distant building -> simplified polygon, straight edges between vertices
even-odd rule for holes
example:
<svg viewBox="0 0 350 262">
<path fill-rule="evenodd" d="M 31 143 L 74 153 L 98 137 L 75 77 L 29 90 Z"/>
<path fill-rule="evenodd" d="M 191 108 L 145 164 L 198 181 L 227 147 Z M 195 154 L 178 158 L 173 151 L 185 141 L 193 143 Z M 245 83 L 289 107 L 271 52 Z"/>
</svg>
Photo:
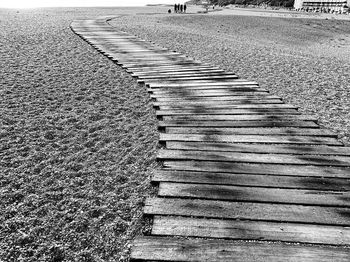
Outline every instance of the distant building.
<svg viewBox="0 0 350 262">
<path fill-rule="evenodd" d="M 294 8 L 298 10 L 302 9 L 323 12 L 343 12 L 348 11 L 348 7 L 350 6 L 350 0 L 295 0 L 294 4 Z"/>
</svg>

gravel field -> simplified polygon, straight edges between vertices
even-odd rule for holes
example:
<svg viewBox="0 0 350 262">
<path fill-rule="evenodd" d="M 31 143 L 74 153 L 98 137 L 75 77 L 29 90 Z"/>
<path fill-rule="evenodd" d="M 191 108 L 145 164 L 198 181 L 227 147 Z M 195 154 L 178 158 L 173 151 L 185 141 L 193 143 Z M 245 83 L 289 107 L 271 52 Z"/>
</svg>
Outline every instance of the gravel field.
<svg viewBox="0 0 350 262">
<path fill-rule="evenodd" d="M 145 196 L 151 193 L 149 178 L 156 165 L 155 156 L 158 138 L 155 115 L 146 90 L 138 85 L 135 80 L 112 62 L 94 50 L 71 31 L 69 26 L 72 19 L 120 13 L 135 13 L 139 9 L 72 9 L 0 10 L 0 201 L 0 261 L 33 261 L 127 261 L 130 240 L 142 227 L 142 204 Z M 140 11 L 148 13 L 148 8 Z"/>
<path fill-rule="evenodd" d="M 127 16 L 116 19 L 111 24 L 121 29 L 139 36 L 144 39 L 151 40 L 161 45 L 188 55 L 201 61 L 213 63 L 228 71 L 234 72 L 243 78 L 257 81 L 264 87 L 283 98 L 285 102 L 297 105 L 303 113 L 317 116 L 321 125 L 331 129 L 339 134 L 343 142 L 349 144 L 350 138 L 350 21 L 318 19 L 303 19 L 233 15 L 223 15 L 218 12 L 214 12 L 209 15 L 161 15 Z"/>
</svg>

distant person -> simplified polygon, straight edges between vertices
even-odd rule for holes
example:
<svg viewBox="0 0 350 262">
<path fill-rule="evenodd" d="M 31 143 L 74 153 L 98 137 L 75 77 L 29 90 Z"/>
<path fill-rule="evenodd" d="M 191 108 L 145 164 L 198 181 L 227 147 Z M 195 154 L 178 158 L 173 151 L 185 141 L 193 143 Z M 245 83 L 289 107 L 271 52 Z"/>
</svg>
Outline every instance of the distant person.
<svg viewBox="0 0 350 262">
<path fill-rule="evenodd" d="M 171 9 L 168 9 L 168 14 L 171 14 Z"/>
<path fill-rule="evenodd" d="M 185 3 L 183 9 L 184 7 L 184 13 L 186 13 L 187 7 Z"/>
<path fill-rule="evenodd" d="M 174 6 L 174 13 L 177 13 L 178 9 L 178 7 L 176 3 Z"/>
<path fill-rule="evenodd" d="M 181 3 L 180 7 L 180 11 L 182 14 L 183 10 L 183 5 Z"/>
</svg>

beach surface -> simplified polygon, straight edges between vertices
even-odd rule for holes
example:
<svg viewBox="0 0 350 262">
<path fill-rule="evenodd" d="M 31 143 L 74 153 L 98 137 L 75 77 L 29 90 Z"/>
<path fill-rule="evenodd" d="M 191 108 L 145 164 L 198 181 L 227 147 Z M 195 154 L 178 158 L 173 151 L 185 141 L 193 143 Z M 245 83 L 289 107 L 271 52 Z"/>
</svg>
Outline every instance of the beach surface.
<svg viewBox="0 0 350 262">
<path fill-rule="evenodd" d="M 72 20 L 121 13 L 149 12 L 155 9 L 59 8 L 58 9 L 0 10 L 0 202 L 0 261 L 127 261 L 130 241 L 142 228 L 142 206 L 144 197 L 152 191 L 149 180 L 150 175 L 156 166 L 155 155 L 158 137 L 155 114 L 145 88 L 138 85 L 132 77 L 72 32 L 69 26 Z"/>
<path fill-rule="evenodd" d="M 146 88 L 137 84 L 136 80 L 73 33 L 68 25 L 75 19 L 90 19 L 103 15 L 119 16 L 110 23 L 115 27 L 195 58 L 234 72 L 245 78 L 257 81 L 264 87 L 283 98 L 285 102 L 299 106 L 301 111 L 318 117 L 322 125 L 340 134 L 341 139 L 347 143 L 350 136 L 350 22 L 342 20 L 304 19 L 239 15 L 216 12 L 208 14 L 166 14 L 168 7 L 144 7 L 140 8 L 59 8 L 18 10 L 0 9 L 0 214 L 0 261 L 128 261 L 130 244 L 134 236 L 148 229 L 147 222 L 142 219 L 142 204 L 144 199 L 154 191 L 150 184 L 150 176 L 158 166 L 155 159 L 158 141 L 157 122 Z M 188 8 L 189 13 L 195 13 L 200 9 Z"/>
</svg>

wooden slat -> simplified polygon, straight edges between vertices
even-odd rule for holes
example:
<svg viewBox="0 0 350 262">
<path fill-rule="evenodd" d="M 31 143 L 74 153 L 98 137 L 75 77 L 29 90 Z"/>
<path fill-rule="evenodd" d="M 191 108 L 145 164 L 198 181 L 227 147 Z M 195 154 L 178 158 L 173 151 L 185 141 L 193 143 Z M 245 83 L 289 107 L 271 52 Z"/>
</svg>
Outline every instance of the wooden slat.
<svg viewBox="0 0 350 262">
<path fill-rule="evenodd" d="M 350 192 L 309 190 L 293 189 L 266 188 L 260 187 L 236 186 L 221 185 L 191 184 L 178 183 L 160 182 L 158 195 L 164 197 L 188 198 L 192 198 L 216 200 L 235 201 L 269 203 L 297 204 L 308 205 L 331 206 L 346 207 L 350 207 Z"/>
<path fill-rule="evenodd" d="M 149 88 L 148 91 L 152 93 L 153 93 L 154 96 L 181 96 L 181 97 L 186 95 L 189 96 L 193 95 L 197 96 L 206 95 L 229 94 L 237 96 L 246 95 L 260 95 L 264 96 L 265 95 L 269 95 L 269 92 L 265 91 L 253 91 L 249 89 L 243 90 L 241 92 L 240 88 L 246 88 L 249 87 L 256 88 L 257 86 L 252 85 L 250 86 L 241 86 L 229 87 L 221 88 L 199 89 L 181 89 L 179 90 L 177 89 L 170 91 L 166 89 L 156 90 L 158 89 L 153 89 Z"/>
<path fill-rule="evenodd" d="M 211 75 L 222 74 L 226 71 L 219 69 L 198 70 L 194 69 L 183 69 L 175 72 L 172 70 L 157 71 L 139 72 L 134 73 L 131 75 L 144 79 L 160 76 L 161 77 L 166 77 L 175 75 L 179 76 L 200 75 Z"/>
<path fill-rule="evenodd" d="M 182 65 L 175 65 L 171 66 L 163 67 L 165 66 L 158 66 L 160 67 L 155 66 L 152 68 L 147 68 L 149 69 L 143 68 L 132 68 L 132 67 L 127 69 L 128 72 L 132 72 L 136 74 L 141 73 L 147 74 L 149 73 L 168 72 L 172 72 L 177 71 L 182 72 L 200 70 L 219 70 L 219 68 L 217 67 L 212 66 L 208 65 L 188 65 L 190 66 Z"/>
<path fill-rule="evenodd" d="M 344 167 L 334 167 L 312 166 L 279 165 L 273 164 L 252 164 L 242 163 L 222 162 L 188 161 L 164 161 L 163 164 L 164 168 L 174 170 L 193 171 L 216 172 L 230 173 L 251 174 L 266 174 L 270 175 L 293 176 L 320 177 L 339 178 L 343 178 L 350 179 L 350 168 Z"/>
<path fill-rule="evenodd" d="M 278 204 L 243 202 L 235 202 L 195 199 L 160 198 L 148 198 L 145 203 L 144 212 L 149 215 L 171 215 L 193 217 L 220 218 L 227 219 L 242 219 L 262 221 L 292 222 L 329 225 L 350 226 L 350 208 L 335 207 L 313 206 L 298 205 Z"/>
<path fill-rule="evenodd" d="M 247 88 L 256 88 L 264 90 L 264 92 L 270 92 L 266 89 L 260 87 L 257 83 L 248 81 L 240 82 L 236 81 L 238 82 L 234 82 L 227 84 L 219 84 L 211 83 L 207 85 L 182 86 L 178 87 L 179 86 L 171 86 L 165 85 L 157 87 L 147 87 L 148 90 L 153 92 L 166 93 L 179 93 L 189 91 L 195 92 L 193 91 L 208 90 L 225 90 L 236 91 L 236 90 L 244 87 Z"/>
<path fill-rule="evenodd" d="M 208 104 L 204 106 L 193 104 L 184 104 L 180 105 L 174 104 L 174 103 L 170 105 L 165 103 L 157 102 L 153 102 L 153 105 L 160 108 L 160 110 L 170 110 L 174 111 L 179 110 L 195 110 L 199 112 L 203 110 L 218 110 L 241 109 L 296 109 L 296 107 L 288 104 L 263 104 L 259 103 L 251 104 L 236 104 L 229 102 L 228 103 L 224 102 L 213 104 Z"/>
<path fill-rule="evenodd" d="M 317 145 L 310 146 L 302 145 L 289 145 L 279 144 L 275 145 L 267 144 L 243 144 L 217 143 L 195 142 L 174 142 L 170 141 L 166 143 L 168 149 L 193 150 L 213 151 L 230 152 L 260 153 L 275 154 L 282 154 L 305 155 L 331 155 L 350 156 L 350 147 L 325 146 Z"/>
<path fill-rule="evenodd" d="M 267 92 L 267 90 L 256 85 L 237 85 L 233 86 L 197 86 L 193 87 L 173 88 L 147 88 L 148 92 L 150 93 L 154 93 L 156 89 L 160 91 L 158 92 L 168 92 L 168 90 L 174 90 L 174 92 L 177 90 L 182 90 L 185 92 L 189 91 L 190 92 L 198 92 L 213 91 L 211 92 L 218 91 L 222 91 L 229 92 L 227 91 L 234 92 Z"/>
<path fill-rule="evenodd" d="M 191 63 L 194 61 L 186 58 L 176 57 L 176 59 L 170 57 L 160 56 L 153 56 L 152 58 L 146 57 L 138 57 L 128 56 L 128 58 L 122 58 L 119 54 L 117 55 L 113 54 L 113 55 L 108 54 L 107 56 L 109 56 L 113 57 L 115 62 L 118 64 L 142 63 L 158 63 L 162 64 L 169 63 Z M 171 81 L 170 79 L 166 79 L 166 81 Z M 198 78 L 201 79 L 200 75 Z M 153 81 L 157 81 L 159 80 L 155 80 Z M 236 78 L 231 77 L 234 79 Z"/>
<path fill-rule="evenodd" d="M 215 72 L 191 72 L 183 73 L 175 71 L 176 72 L 169 73 L 165 75 L 159 74 L 150 74 L 139 76 L 138 77 L 143 80 L 152 79 L 166 79 L 166 80 L 170 78 L 185 77 L 203 76 L 208 77 L 217 77 L 232 76 L 236 76 L 236 74 L 223 71 Z"/>
<path fill-rule="evenodd" d="M 195 134 L 218 135 L 281 135 L 296 136 L 294 135 L 301 136 L 316 136 L 337 137 L 337 134 L 327 129 L 317 129 L 311 128 L 309 129 L 305 128 L 301 129 L 299 128 L 231 128 L 199 127 L 195 128 L 179 127 L 166 127 L 166 133 L 179 134 Z M 236 110 L 254 110 L 252 109 L 233 109 Z M 263 110 L 275 110 L 273 109 L 260 109 Z M 285 110 L 284 108 L 279 110 Z"/>
<path fill-rule="evenodd" d="M 249 153 L 234 152 L 212 151 L 186 150 L 163 150 L 158 151 L 157 158 L 161 160 L 192 160 L 224 162 L 258 163 L 279 164 L 304 165 L 331 166 L 341 166 L 350 167 L 350 157 L 342 156 L 326 156 L 304 155 L 283 154 Z"/>
<path fill-rule="evenodd" d="M 245 100 L 239 100 L 223 101 L 217 102 L 219 101 L 209 101 L 211 100 L 203 101 L 157 101 L 153 102 L 154 106 L 169 106 L 184 107 L 182 106 L 191 107 L 197 107 L 198 109 L 203 108 L 212 107 L 216 107 L 226 105 L 230 106 L 235 105 L 245 105 L 250 104 L 251 106 L 255 104 L 257 105 L 262 104 L 283 104 L 282 100 L 276 99 L 260 99 L 258 100 L 249 99 Z"/>
<path fill-rule="evenodd" d="M 320 128 L 315 122 L 311 121 L 278 121 L 270 120 L 268 121 L 160 121 L 158 124 L 159 127 L 221 127 L 228 128 L 249 127 L 287 127 L 310 128 Z"/>
<path fill-rule="evenodd" d="M 277 120 L 284 121 L 288 120 L 301 121 L 312 121 L 317 122 L 317 118 L 312 116 L 302 115 L 273 115 L 268 114 L 264 115 L 199 115 L 192 115 L 178 116 L 179 115 L 171 116 L 165 116 L 162 118 L 166 121 L 222 121 L 256 121 L 263 120 L 261 121 L 272 120 Z"/>
<path fill-rule="evenodd" d="M 288 176 L 269 175 L 249 174 L 209 172 L 184 171 L 162 170 L 156 170 L 152 177 L 152 182 L 166 182 L 208 184 L 225 185 L 256 186 L 278 188 L 304 189 L 315 190 L 349 191 L 350 191 L 350 175 L 348 179 L 338 178 L 312 177 Z"/>
<path fill-rule="evenodd" d="M 213 81 L 215 80 L 220 81 L 227 81 L 233 79 L 238 79 L 238 76 L 234 75 L 228 76 L 230 75 L 227 75 L 223 76 L 178 76 L 176 77 L 170 76 L 166 78 L 156 78 L 142 79 L 138 79 L 138 82 L 141 83 L 157 82 L 158 81 L 174 82 L 193 81 L 200 81 L 204 80 Z"/>
<path fill-rule="evenodd" d="M 182 217 L 171 217 L 155 216 L 152 228 L 152 235 L 171 236 L 198 237 L 231 239 L 250 240 L 282 241 L 291 242 L 320 244 L 341 245 L 350 245 L 350 228 L 348 227 L 311 225 L 290 223 L 279 223 L 256 221 L 222 220 L 220 219 L 206 219 Z"/>
<path fill-rule="evenodd" d="M 196 65 L 200 65 L 200 63 L 196 62 L 162 62 L 160 63 L 123 63 L 121 66 L 124 68 L 128 68 L 129 70 L 132 68 L 142 68 L 149 69 L 151 68 L 163 66 L 163 68 L 172 68 L 175 66 L 181 66 L 185 65 L 189 66 Z"/>
<path fill-rule="evenodd" d="M 262 92 L 256 91 L 258 92 L 247 90 L 247 91 L 225 90 L 187 90 L 189 91 L 184 90 L 181 92 L 169 92 L 157 91 L 153 91 L 152 98 L 159 98 L 163 97 L 165 98 L 176 97 L 180 98 L 191 97 L 197 97 L 197 99 L 201 99 L 198 97 L 203 97 L 224 96 L 235 96 L 252 97 L 252 96 L 260 98 L 265 98 L 265 96 L 272 97 L 276 98 L 278 96 L 272 96 L 267 92 Z"/>
<path fill-rule="evenodd" d="M 346 248 L 341 248 L 318 246 L 291 245 L 278 243 L 264 243 L 254 242 L 250 243 L 240 241 L 207 239 L 186 239 L 148 236 L 136 238 L 133 244 L 131 255 L 131 259 L 135 261 L 182 261 L 201 262 L 205 261 L 216 262 L 250 261 L 287 262 L 332 262 L 348 262 L 350 257 L 350 250 Z"/>
<path fill-rule="evenodd" d="M 239 100 L 244 101 L 265 100 L 279 100 L 281 99 L 277 96 L 273 96 L 267 95 L 263 97 L 256 96 L 252 95 L 237 96 L 228 94 L 221 94 L 223 95 L 203 96 L 204 97 L 199 96 L 199 97 L 195 96 L 165 97 L 158 97 L 153 95 L 149 96 L 159 102 L 172 102 L 181 101 L 182 103 L 189 102 L 197 101 L 204 102 L 211 101 L 209 102 L 226 101 Z"/>
<path fill-rule="evenodd" d="M 241 84 L 245 83 L 247 85 L 256 84 L 256 82 L 247 81 L 243 80 L 239 81 L 239 79 L 235 80 L 225 81 L 214 81 L 202 80 L 184 81 L 182 84 L 181 82 L 177 83 L 168 83 L 164 81 L 165 82 L 151 82 L 146 84 L 152 88 L 167 87 L 172 87 L 177 88 L 182 87 L 201 86 L 230 86 L 238 83 Z"/>
<path fill-rule="evenodd" d="M 156 113 L 157 116 L 171 116 L 175 115 L 175 116 L 198 115 L 234 115 L 265 114 L 293 114 L 297 115 L 301 114 L 301 113 L 294 109 L 216 109 L 218 110 L 212 109 L 205 109 L 201 110 L 157 110 Z"/>
<path fill-rule="evenodd" d="M 264 136 L 254 135 L 212 135 L 190 134 L 170 134 L 160 133 L 160 141 L 180 141 L 203 142 L 213 142 L 220 143 L 218 142 L 231 143 L 262 143 L 285 144 L 291 144 L 314 145 L 342 145 L 342 143 L 338 141 L 334 138 L 325 137 L 303 136 L 272 136 L 268 135 Z"/>
</svg>

